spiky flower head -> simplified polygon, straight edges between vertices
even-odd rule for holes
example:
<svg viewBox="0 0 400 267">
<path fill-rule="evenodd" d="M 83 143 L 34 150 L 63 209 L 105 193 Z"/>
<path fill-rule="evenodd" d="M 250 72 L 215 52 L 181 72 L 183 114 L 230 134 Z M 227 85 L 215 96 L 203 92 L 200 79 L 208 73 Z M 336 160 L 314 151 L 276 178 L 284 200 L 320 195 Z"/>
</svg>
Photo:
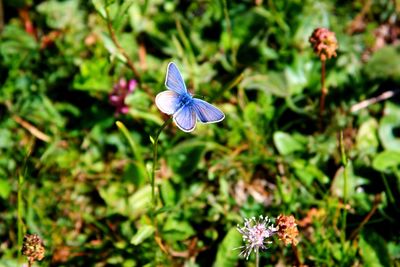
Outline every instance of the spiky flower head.
<svg viewBox="0 0 400 267">
<path fill-rule="evenodd" d="M 287 216 L 281 214 L 277 217 L 276 221 L 277 229 L 277 233 L 279 240 L 283 241 L 286 246 L 290 244 L 294 245 L 295 246 L 298 244 L 298 240 L 295 238 L 298 236 L 299 232 L 297 228 L 296 220 L 295 219 L 293 215 Z"/>
<path fill-rule="evenodd" d="M 45 248 L 42 239 L 36 234 L 26 234 L 23 239 L 22 254 L 27 256 L 29 262 L 32 263 L 37 260 L 39 260 L 39 261 L 43 259 L 45 254 Z"/>
<path fill-rule="evenodd" d="M 313 32 L 309 40 L 314 50 L 314 51 L 320 58 L 323 61 L 332 57 L 336 57 L 336 51 L 338 48 L 338 43 L 334 32 L 327 30 L 329 29 L 323 28 L 318 28 L 313 31 Z"/>
<path fill-rule="evenodd" d="M 260 215 L 258 218 L 254 217 L 249 219 L 245 218 L 245 222 L 243 227 L 237 226 L 237 229 L 242 236 L 245 243 L 245 245 L 238 248 L 243 249 L 239 255 L 239 256 L 243 256 L 248 259 L 252 251 L 256 252 L 258 250 L 263 250 L 268 248 L 268 245 L 273 241 L 267 240 L 274 235 L 277 229 L 271 223 L 270 225 L 270 220 L 268 216 L 264 216 Z"/>
</svg>

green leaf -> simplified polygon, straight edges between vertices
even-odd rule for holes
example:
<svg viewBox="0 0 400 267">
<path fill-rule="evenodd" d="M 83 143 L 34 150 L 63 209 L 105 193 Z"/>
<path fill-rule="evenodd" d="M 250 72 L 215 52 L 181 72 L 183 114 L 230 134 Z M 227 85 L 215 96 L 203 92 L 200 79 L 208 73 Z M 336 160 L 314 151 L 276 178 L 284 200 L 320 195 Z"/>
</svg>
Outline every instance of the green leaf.
<svg viewBox="0 0 400 267">
<path fill-rule="evenodd" d="M 74 77 L 73 85 L 74 89 L 92 92 L 109 92 L 112 86 L 112 82 L 111 78 L 108 74 L 111 67 L 107 59 L 103 58 L 98 58 L 100 59 L 94 58 L 96 59 L 87 60 L 83 61 L 80 66 L 80 73 Z"/>
<path fill-rule="evenodd" d="M 348 189 L 347 190 L 346 195 L 350 198 L 351 198 L 356 194 L 361 194 L 356 191 L 356 188 L 361 185 L 366 183 L 365 179 L 361 177 L 355 175 L 354 171 L 354 167 L 352 161 L 348 161 L 346 167 L 343 167 L 338 170 L 333 181 L 331 188 L 332 193 L 336 196 L 341 197 L 345 196 L 344 195 L 344 188 Z M 345 173 L 346 171 L 347 179 L 345 179 Z M 345 181 L 347 181 L 347 184 L 345 188 L 344 184 L 345 186 Z"/>
<path fill-rule="evenodd" d="M 182 241 L 187 239 L 192 236 L 196 233 L 192 226 L 191 226 L 189 222 L 185 221 L 179 221 L 171 217 L 169 217 L 165 223 L 164 221 L 163 232 L 163 236 L 167 239 L 165 240 L 176 241 Z"/>
<path fill-rule="evenodd" d="M 237 262 L 239 258 L 240 250 L 236 249 L 242 245 L 242 238 L 240 234 L 237 230 L 236 228 L 231 228 L 228 232 L 219 246 L 218 249 L 216 260 L 214 264 L 214 267 L 232 267 L 237 266 Z"/>
<path fill-rule="evenodd" d="M 298 151 L 302 151 L 305 149 L 305 145 L 289 134 L 284 132 L 278 131 L 276 131 L 273 136 L 274 143 L 277 149 L 281 155 L 288 155 L 294 152 Z"/>
<path fill-rule="evenodd" d="M 378 122 L 373 118 L 372 118 L 362 123 L 358 131 L 356 138 L 356 146 L 359 152 L 362 153 L 367 154 L 371 154 L 371 155 L 375 153 L 379 145 L 379 142 L 377 134 L 378 126 Z"/>
<path fill-rule="evenodd" d="M 364 230 L 361 235 L 360 242 L 359 241 L 360 253 L 362 258 L 366 267 L 392 266 L 389 256 L 385 241 L 381 236 L 376 233 L 369 230 Z"/>
<path fill-rule="evenodd" d="M 384 47 L 376 51 L 368 61 L 364 68 L 365 72 L 370 79 L 384 80 L 385 81 L 390 80 L 400 81 L 400 48 L 393 46 L 384 46 Z"/>
<path fill-rule="evenodd" d="M 168 206 L 174 206 L 176 203 L 176 193 L 174 187 L 169 180 L 166 179 L 162 181 L 161 186 L 161 195 L 164 203 Z"/>
<path fill-rule="evenodd" d="M 139 228 L 138 232 L 134 235 L 130 241 L 130 243 L 134 245 L 138 245 L 151 236 L 152 236 L 155 231 L 154 227 L 150 225 L 144 225 Z"/>
<path fill-rule="evenodd" d="M 202 158 L 205 151 L 206 145 L 202 143 L 188 141 L 181 143 L 173 148 L 173 149 L 169 151 L 168 156 L 168 162 L 171 167 L 175 173 L 187 176 L 191 175 L 197 168 L 198 164 Z"/>
<path fill-rule="evenodd" d="M 92 3 L 96 10 L 103 18 L 104 19 L 108 18 L 107 17 L 105 7 L 106 9 L 105 4 L 105 2 L 104 1 L 106 0 L 92 0 Z"/>
<path fill-rule="evenodd" d="M 384 172 L 388 172 L 399 167 L 400 165 L 400 152 L 396 151 L 383 151 L 375 156 L 372 163 L 373 168 L 379 171 Z"/>
<path fill-rule="evenodd" d="M 383 147 L 388 150 L 400 151 L 400 139 L 395 135 L 396 131 L 395 132 L 396 128 L 400 127 L 400 108 L 392 103 L 386 102 L 385 106 L 385 110 L 384 112 L 385 116 L 381 120 L 379 126 L 379 136 L 381 140 Z"/>
<path fill-rule="evenodd" d="M 109 210 L 109 214 L 118 213 L 123 215 L 127 215 L 127 201 L 125 195 L 125 191 L 120 185 L 116 183 L 112 183 L 107 187 L 100 187 L 99 189 L 99 193 L 101 197 L 105 202 Z"/>
<path fill-rule="evenodd" d="M 74 0 L 60 1 L 51 0 L 43 2 L 37 6 L 38 13 L 45 15 L 46 21 L 48 26 L 52 28 L 59 29 L 64 29 L 70 26 L 74 28 L 83 27 L 83 19 L 84 13 L 79 6 L 80 4 L 78 0 Z"/>
<path fill-rule="evenodd" d="M 0 197 L 4 199 L 7 199 L 10 194 L 12 190 L 10 182 L 4 179 L 1 179 L 0 177 Z"/>
<path fill-rule="evenodd" d="M 132 220 L 135 219 L 146 212 L 147 212 L 151 202 L 151 189 L 150 185 L 146 185 L 138 190 L 131 196 L 128 199 L 128 212 L 127 216 L 129 216 Z"/>
<path fill-rule="evenodd" d="M 122 53 L 121 53 L 112 40 L 108 35 L 104 33 L 100 33 L 100 37 L 103 42 L 106 49 L 107 49 L 111 56 L 116 58 L 122 62 L 126 63 L 127 60 L 126 59 Z"/>
<path fill-rule="evenodd" d="M 270 94 L 281 97 L 285 97 L 289 94 L 286 83 L 285 74 L 275 72 L 271 72 L 267 74 L 257 74 L 246 76 L 245 77 L 240 84 L 240 86 L 246 89 L 255 89 L 263 91 L 268 94 Z"/>
</svg>

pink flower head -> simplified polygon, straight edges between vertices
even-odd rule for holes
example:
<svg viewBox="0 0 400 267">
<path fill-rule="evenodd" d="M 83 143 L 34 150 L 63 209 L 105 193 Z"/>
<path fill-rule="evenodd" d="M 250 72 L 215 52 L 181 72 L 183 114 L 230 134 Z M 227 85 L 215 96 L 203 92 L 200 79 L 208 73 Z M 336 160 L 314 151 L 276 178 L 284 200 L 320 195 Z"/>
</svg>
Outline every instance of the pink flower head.
<svg viewBox="0 0 400 267">
<path fill-rule="evenodd" d="M 110 104 L 116 108 L 116 115 L 121 114 L 125 114 L 129 111 L 129 107 L 125 104 L 125 98 L 131 93 L 132 93 L 137 86 L 137 84 L 136 80 L 129 80 L 127 83 L 126 79 L 122 78 L 113 86 L 113 89 L 109 96 L 109 100 Z"/>
<path fill-rule="evenodd" d="M 246 244 L 238 248 L 243 249 L 239 255 L 241 256 L 243 255 L 247 260 L 252 251 L 256 252 L 257 250 L 262 249 L 268 249 L 267 245 L 271 244 L 273 242 L 268 240 L 271 237 L 276 233 L 277 229 L 272 225 L 270 225 L 270 219 L 266 216 L 264 218 L 261 214 L 257 220 L 254 216 L 250 219 L 245 218 L 245 222 L 243 227 L 237 226 L 237 229 L 242 236 L 243 240 Z"/>
</svg>

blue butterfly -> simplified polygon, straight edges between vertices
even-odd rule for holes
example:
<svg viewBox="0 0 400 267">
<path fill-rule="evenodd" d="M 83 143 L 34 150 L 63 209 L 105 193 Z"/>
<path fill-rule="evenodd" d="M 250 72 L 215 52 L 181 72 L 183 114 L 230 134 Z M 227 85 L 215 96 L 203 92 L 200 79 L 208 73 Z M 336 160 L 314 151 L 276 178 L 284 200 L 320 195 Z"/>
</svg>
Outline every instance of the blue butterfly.
<svg viewBox="0 0 400 267">
<path fill-rule="evenodd" d="M 224 113 L 216 107 L 203 100 L 195 98 L 189 93 L 182 77 L 175 63 L 171 62 L 168 64 L 165 85 L 169 90 L 157 94 L 155 102 L 158 108 L 164 113 L 171 115 L 173 114 L 173 119 L 176 125 L 184 132 L 190 132 L 195 129 L 197 120 L 203 123 L 213 123 L 222 121 L 225 117 Z"/>
</svg>

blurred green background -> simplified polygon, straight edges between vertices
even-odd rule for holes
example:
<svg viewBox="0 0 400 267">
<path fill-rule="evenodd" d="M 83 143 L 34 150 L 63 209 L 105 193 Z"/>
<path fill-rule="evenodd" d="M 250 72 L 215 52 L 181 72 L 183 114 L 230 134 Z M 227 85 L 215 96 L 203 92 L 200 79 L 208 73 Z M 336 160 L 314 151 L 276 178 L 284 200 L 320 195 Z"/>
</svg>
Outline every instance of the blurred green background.
<svg viewBox="0 0 400 267">
<path fill-rule="evenodd" d="M 238 256 L 242 240 L 235 227 L 246 217 L 262 215 L 276 217 L 281 213 L 295 216 L 300 234 L 297 250 L 301 263 L 310 266 L 400 266 L 400 136 L 400 108 L 397 95 L 400 82 L 400 2 L 396 0 L 315 1 L 307 0 L 276 1 L 268 0 L 237 1 L 139 0 L 114 1 L 98 0 L 0 0 L 0 266 L 21 266 L 26 260 L 20 253 L 23 233 L 38 233 L 44 241 L 47 255 L 36 266 L 254 266 L 254 256 L 247 261 Z M 154 96 L 165 89 L 164 82 L 167 64 L 171 61 L 176 63 L 192 93 L 218 106 L 227 116 L 220 124 L 198 125 L 193 133 L 183 133 L 171 123 L 160 136 L 156 181 L 160 196 L 158 222 L 164 251 L 156 244 L 149 228 L 150 189 L 145 169 L 151 169 L 153 149 L 150 139 L 167 118 L 154 104 Z M 321 63 L 307 40 L 316 27 L 325 27 L 335 32 L 339 45 L 338 56 L 326 62 L 326 85 L 329 91 L 323 116 L 319 117 Z M 261 253 L 261 266 L 292 266 L 296 259 L 295 251 L 274 240 L 270 248 Z M 121 79 L 141 81 L 123 100 L 129 111 L 120 115 L 108 99 Z M 355 111 L 354 105 L 362 101 L 375 98 L 388 91 L 395 95 L 390 98 Z M 127 126 L 137 156 L 114 122 L 118 120 Z M 126 56 L 132 61 L 139 77 L 129 67 Z"/>
</svg>

